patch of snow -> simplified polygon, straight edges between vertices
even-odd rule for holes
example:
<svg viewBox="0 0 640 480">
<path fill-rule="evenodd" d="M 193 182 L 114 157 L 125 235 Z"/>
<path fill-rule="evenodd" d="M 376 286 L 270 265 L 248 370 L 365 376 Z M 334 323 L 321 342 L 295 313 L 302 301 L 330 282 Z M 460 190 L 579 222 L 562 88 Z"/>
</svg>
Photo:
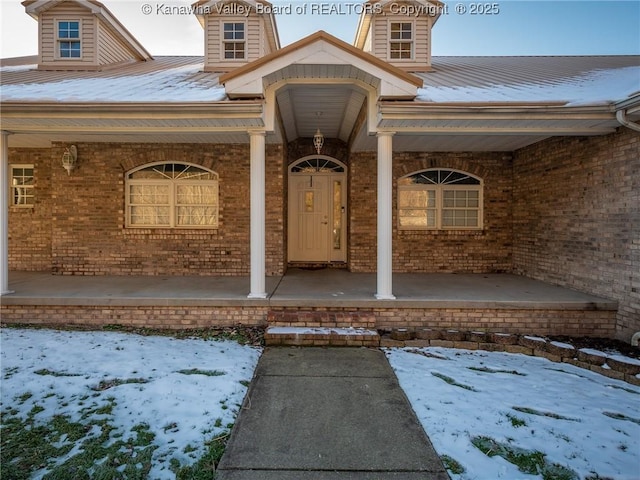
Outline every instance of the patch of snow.
<svg viewBox="0 0 640 480">
<path fill-rule="evenodd" d="M 546 343 L 546 339 L 541 337 L 531 336 L 525 336 L 523 337 L 529 340 Z"/>
<path fill-rule="evenodd" d="M 275 326 L 267 328 L 267 333 L 284 335 L 287 334 L 295 334 L 302 335 L 306 334 L 327 335 L 333 334 L 340 335 L 376 335 L 377 331 L 360 328 L 347 327 L 349 328 L 325 327 L 281 327 Z"/>
<path fill-rule="evenodd" d="M 108 398 L 113 396 L 114 406 L 109 420 L 118 432 L 128 434 L 135 425 L 146 423 L 155 435 L 153 443 L 158 446 L 152 458 L 177 458 L 183 466 L 193 463 L 194 459 L 182 450 L 188 445 L 195 447 L 194 455 L 199 458 L 205 453 L 205 441 L 220 433 L 228 423 L 232 423 L 247 390 L 246 383 L 251 381 L 261 350 L 227 341 L 184 340 L 166 337 L 141 336 L 114 332 L 92 332 L 4 329 L 1 333 L 2 387 L 1 397 L 2 411 L 11 408 L 23 419 L 36 404 L 45 408 L 34 417 L 45 422 L 54 415 L 69 415 L 72 421 L 79 421 L 81 408 L 77 403 L 84 397 L 90 397 L 92 403 L 108 405 Z M 168 462 L 154 461 L 148 478 L 168 479 L 176 477 L 168 468 Z M 93 390 L 102 380 L 143 378 L 148 382 L 123 384 L 101 391 Z M 179 373 L 193 369 L 223 371 L 223 375 L 213 376 Z M 77 376 L 38 375 L 35 371 L 66 372 Z M 15 399 L 29 391 L 33 396 L 21 403 Z M 213 427 L 219 417 L 221 427 Z M 175 429 L 166 427 L 175 423 Z"/>
<path fill-rule="evenodd" d="M 621 100 L 640 90 L 640 66 L 633 66 L 620 68 L 595 70 L 582 75 L 556 82 L 513 84 L 506 85 L 496 84 L 481 87 L 475 86 L 454 87 L 440 86 L 428 86 L 418 89 L 417 100 L 428 102 L 537 102 L 543 101 L 552 102 L 566 102 L 569 106 L 605 104 Z"/>
<path fill-rule="evenodd" d="M 596 356 L 605 357 L 607 357 L 607 354 L 601 351 L 589 348 L 582 348 L 578 351 L 580 351 L 584 353 Z"/>
<path fill-rule="evenodd" d="M 557 347 L 569 349 L 575 349 L 575 347 L 573 345 L 566 343 L 555 341 L 551 341 L 550 344 L 555 346 Z"/>
<path fill-rule="evenodd" d="M 22 65 L 4 66 L 0 67 L 0 73 L 19 72 L 38 69 L 37 68 L 37 64 L 32 64 L 28 65 Z"/>
<path fill-rule="evenodd" d="M 430 347 L 421 349 L 385 349 L 386 353 L 400 383 L 437 452 L 448 455 L 460 463 L 467 471 L 461 475 L 449 473 L 453 480 L 542 479 L 542 475 L 530 475 L 520 472 L 517 467 L 498 456 L 490 458 L 471 443 L 472 437 L 483 436 L 529 450 L 537 450 L 545 454 L 547 462 L 560 464 L 576 472 L 580 478 L 599 476 L 619 480 L 638 480 L 640 457 L 637 441 L 640 436 L 640 426 L 634 421 L 640 418 L 640 388 L 564 363 L 561 369 L 547 359 L 515 354 Z M 433 370 L 452 378 L 457 382 L 474 388 L 470 390 L 451 385 L 432 375 Z M 527 425 L 515 427 L 508 416 L 524 420 Z M 541 414 L 520 412 L 513 407 L 528 408 Z M 451 360 L 446 362 L 433 358 L 433 354 L 446 356 Z M 546 411 L 566 418 L 561 419 L 544 416 Z M 618 418 L 608 417 L 605 413 L 621 414 Z M 415 355 L 416 350 L 430 355 Z"/>
<path fill-rule="evenodd" d="M 45 101 L 68 102 L 185 102 L 198 101 L 209 102 L 225 100 L 226 96 L 224 87 L 220 85 L 212 88 L 209 83 L 200 83 L 192 77 L 202 71 L 202 64 L 197 64 L 178 67 L 142 75 L 115 76 L 98 78 L 80 78 L 44 83 L 28 83 L 3 86 L 0 95 L 1 101 Z"/>
<path fill-rule="evenodd" d="M 609 354 L 608 357 L 609 358 L 616 360 L 620 362 L 629 364 L 634 365 L 640 365 L 640 359 L 638 359 L 627 357 L 623 355 L 617 354 Z"/>
</svg>

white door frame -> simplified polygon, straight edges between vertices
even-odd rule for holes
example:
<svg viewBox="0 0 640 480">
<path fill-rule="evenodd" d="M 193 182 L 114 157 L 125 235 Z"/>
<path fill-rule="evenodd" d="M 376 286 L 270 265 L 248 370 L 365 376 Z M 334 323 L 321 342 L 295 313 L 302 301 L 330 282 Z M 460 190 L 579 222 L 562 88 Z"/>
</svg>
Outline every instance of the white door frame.
<svg viewBox="0 0 640 480">
<path fill-rule="evenodd" d="M 303 157 L 292 163 L 288 169 L 288 226 L 287 230 L 288 240 L 288 262 L 309 262 L 316 263 L 347 262 L 347 168 L 345 164 L 330 156 L 316 154 Z M 325 242 L 327 246 L 327 251 L 322 258 L 311 260 L 299 257 L 298 251 L 294 247 L 298 232 L 297 223 L 294 219 L 298 214 L 299 205 L 297 199 L 296 181 L 302 177 L 309 178 L 309 186 L 313 186 L 313 179 L 320 177 L 327 180 L 325 193 L 328 205 L 327 225 Z M 340 182 L 340 204 L 335 204 L 334 190 L 335 182 Z M 336 227 L 340 225 L 340 231 L 336 233 Z M 335 247 L 339 242 L 339 248 Z M 341 215 L 338 220 L 337 215 Z"/>
</svg>

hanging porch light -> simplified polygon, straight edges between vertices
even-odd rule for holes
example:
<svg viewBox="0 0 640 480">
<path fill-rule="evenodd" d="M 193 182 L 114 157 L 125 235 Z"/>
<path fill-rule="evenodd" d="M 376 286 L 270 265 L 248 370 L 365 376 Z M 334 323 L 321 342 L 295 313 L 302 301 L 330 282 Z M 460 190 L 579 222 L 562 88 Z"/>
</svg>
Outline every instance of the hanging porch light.
<svg viewBox="0 0 640 480">
<path fill-rule="evenodd" d="M 323 135 L 318 127 L 316 132 L 313 138 L 313 144 L 315 148 L 318 155 L 319 155 L 323 146 L 324 142 L 324 135 Z M 316 116 L 319 118 L 322 114 L 322 112 L 316 112 Z"/>
</svg>

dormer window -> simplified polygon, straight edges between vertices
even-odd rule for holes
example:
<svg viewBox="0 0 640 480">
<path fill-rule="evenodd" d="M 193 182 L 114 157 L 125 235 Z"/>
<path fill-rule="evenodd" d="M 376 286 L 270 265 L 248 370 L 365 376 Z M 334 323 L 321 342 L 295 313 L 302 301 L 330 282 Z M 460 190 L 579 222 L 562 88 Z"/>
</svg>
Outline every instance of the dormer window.
<svg viewBox="0 0 640 480">
<path fill-rule="evenodd" d="M 404 59 L 409 60 L 413 58 L 413 24 L 410 22 L 391 22 L 390 27 L 389 59 Z"/>
<path fill-rule="evenodd" d="M 224 58 L 230 60 L 245 59 L 245 24 L 242 22 L 224 22 L 223 27 L 223 31 L 224 39 L 223 43 L 224 53 Z"/>
<path fill-rule="evenodd" d="M 58 21 L 57 37 L 58 45 L 58 53 L 60 58 L 81 58 L 80 22 L 81 21 Z"/>
</svg>

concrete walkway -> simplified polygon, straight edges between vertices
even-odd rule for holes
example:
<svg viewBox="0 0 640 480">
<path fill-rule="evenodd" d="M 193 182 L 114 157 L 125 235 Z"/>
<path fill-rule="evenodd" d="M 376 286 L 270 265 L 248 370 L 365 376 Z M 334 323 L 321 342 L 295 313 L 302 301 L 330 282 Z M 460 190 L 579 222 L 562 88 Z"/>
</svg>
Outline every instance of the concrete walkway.
<svg viewBox="0 0 640 480">
<path fill-rule="evenodd" d="M 340 479 L 369 480 L 449 480 L 448 475 L 417 419 L 383 353 L 375 349 L 267 348 L 261 358 L 252 383 L 220 464 L 217 477 L 221 480 L 329 480 Z"/>
</svg>

